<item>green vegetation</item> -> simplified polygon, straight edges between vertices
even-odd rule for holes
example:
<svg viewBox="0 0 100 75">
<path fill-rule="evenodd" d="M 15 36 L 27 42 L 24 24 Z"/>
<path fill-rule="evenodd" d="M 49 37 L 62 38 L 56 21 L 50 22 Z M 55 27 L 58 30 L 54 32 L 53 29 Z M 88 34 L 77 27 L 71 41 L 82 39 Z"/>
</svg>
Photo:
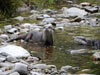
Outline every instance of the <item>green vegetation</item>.
<svg viewBox="0 0 100 75">
<path fill-rule="evenodd" d="M 15 12 L 18 6 L 20 5 L 21 1 L 22 0 L 0 0 L 0 13 L 6 17 L 12 16 Z"/>
</svg>

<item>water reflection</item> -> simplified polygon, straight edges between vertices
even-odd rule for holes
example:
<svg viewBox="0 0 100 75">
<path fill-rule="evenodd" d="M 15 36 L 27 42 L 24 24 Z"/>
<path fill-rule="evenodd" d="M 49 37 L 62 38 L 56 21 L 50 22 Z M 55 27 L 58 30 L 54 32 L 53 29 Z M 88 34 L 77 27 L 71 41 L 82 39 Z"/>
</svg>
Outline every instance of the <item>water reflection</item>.
<svg viewBox="0 0 100 75">
<path fill-rule="evenodd" d="M 29 50 L 30 53 L 34 56 L 39 56 L 41 59 L 46 60 L 51 58 L 52 56 L 53 50 L 53 46 L 46 47 L 42 47 L 37 44 L 35 44 L 31 42 L 30 42 L 26 44 L 24 43 L 19 43 L 19 46 L 21 44 L 25 49 Z"/>
</svg>

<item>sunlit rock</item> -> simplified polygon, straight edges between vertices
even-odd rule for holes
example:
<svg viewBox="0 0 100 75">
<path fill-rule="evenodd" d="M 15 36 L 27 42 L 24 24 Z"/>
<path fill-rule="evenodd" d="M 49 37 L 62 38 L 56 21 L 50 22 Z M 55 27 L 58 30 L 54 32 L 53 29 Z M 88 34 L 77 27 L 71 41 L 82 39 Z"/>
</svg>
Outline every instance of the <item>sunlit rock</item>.
<svg viewBox="0 0 100 75">
<path fill-rule="evenodd" d="M 57 19 L 53 18 L 44 18 L 43 21 L 44 22 L 50 23 L 55 21 Z"/>
<path fill-rule="evenodd" d="M 33 68 L 42 69 L 47 69 L 48 66 L 45 64 L 37 64 L 33 66 L 35 67 Z"/>
<path fill-rule="evenodd" d="M 29 73 L 28 70 L 28 66 L 26 64 L 20 63 L 16 63 L 14 69 L 14 70 L 20 74 L 21 75 L 27 75 Z"/>
<path fill-rule="evenodd" d="M 64 7 L 61 9 L 64 15 L 67 16 L 75 16 L 82 17 L 88 14 L 87 13 L 85 10 L 74 7 L 69 8 L 65 7 Z"/>
<path fill-rule="evenodd" d="M 26 57 L 30 56 L 30 53 L 26 50 L 23 48 L 19 46 L 13 45 L 6 45 L 8 46 L 4 46 L 0 47 L 0 53 L 4 52 L 14 57 L 19 57 L 17 58 Z"/>
<path fill-rule="evenodd" d="M 13 18 L 19 21 L 23 21 L 24 19 L 24 17 L 20 16 Z"/>
<path fill-rule="evenodd" d="M 6 25 L 5 27 L 4 25 L 4 29 L 10 29 L 14 26 L 10 25 Z"/>
<path fill-rule="evenodd" d="M 18 31 L 17 28 L 13 28 L 9 30 L 8 29 L 8 33 L 12 34 L 17 32 Z"/>
</svg>

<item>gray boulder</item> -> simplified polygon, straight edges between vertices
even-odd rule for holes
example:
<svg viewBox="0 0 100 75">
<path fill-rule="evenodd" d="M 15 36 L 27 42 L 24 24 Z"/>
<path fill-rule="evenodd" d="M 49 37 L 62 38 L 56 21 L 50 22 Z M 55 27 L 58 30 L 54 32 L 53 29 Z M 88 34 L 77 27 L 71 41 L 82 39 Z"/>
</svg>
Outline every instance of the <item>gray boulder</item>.
<svg viewBox="0 0 100 75">
<path fill-rule="evenodd" d="M 21 75 L 22 74 L 23 75 L 27 75 L 29 73 L 28 68 L 29 67 L 25 64 L 21 63 L 16 63 L 14 69 L 14 70 L 20 74 Z"/>
</svg>

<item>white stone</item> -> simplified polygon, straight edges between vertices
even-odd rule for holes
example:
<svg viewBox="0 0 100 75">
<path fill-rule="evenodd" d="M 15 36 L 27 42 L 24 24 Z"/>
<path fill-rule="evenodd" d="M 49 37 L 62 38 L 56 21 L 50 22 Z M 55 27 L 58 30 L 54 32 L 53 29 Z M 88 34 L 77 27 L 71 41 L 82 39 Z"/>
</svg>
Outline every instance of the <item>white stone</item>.
<svg viewBox="0 0 100 75">
<path fill-rule="evenodd" d="M 37 72 L 31 72 L 32 75 L 44 75 Z"/>
<path fill-rule="evenodd" d="M 57 19 L 51 18 L 44 18 L 43 21 L 44 22 L 50 23 L 55 21 Z"/>
<path fill-rule="evenodd" d="M 74 7 L 72 7 L 68 9 L 67 7 L 64 7 L 61 9 L 64 15 L 67 16 L 75 16 L 82 17 L 88 14 L 87 13 L 85 10 Z"/>
<path fill-rule="evenodd" d="M 61 67 L 61 71 L 67 71 L 67 70 L 72 68 L 72 66 L 68 65 L 67 66 L 63 66 Z"/>
<path fill-rule="evenodd" d="M 16 63 L 14 69 L 16 71 L 19 73 L 24 75 L 25 73 L 25 75 L 28 74 L 28 66 L 26 64 L 20 63 Z"/>
<path fill-rule="evenodd" d="M 42 69 L 47 69 L 48 66 L 45 64 L 37 64 L 33 66 L 35 67 L 33 68 Z"/>
<path fill-rule="evenodd" d="M 6 34 L 2 34 L 1 33 L 0 38 L 4 39 L 8 39 L 10 37 Z"/>
<path fill-rule="evenodd" d="M 28 23 L 25 23 L 21 24 L 21 27 L 25 28 L 29 28 L 32 27 L 32 24 Z"/>
<path fill-rule="evenodd" d="M 15 28 L 13 28 L 7 31 L 10 33 L 14 33 L 17 32 L 17 29 Z"/>
<path fill-rule="evenodd" d="M 20 16 L 14 18 L 19 21 L 23 21 L 24 19 L 24 17 Z"/>
<path fill-rule="evenodd" d="M 8 25 L 4 26 L 4 29 L 8 29 L 12 28 L 12 25 Z"/>
<path fill-rule="evenodd" d="M 70 53 L 73 54 L 77 54 L 86 53 L 88 51 L 85 49 L 81 49 L 77 50 L 71 50 Z"/>
<path fill-rule="evenodd" d="M 31 14 L 35 14 L 39 12 L 35 10 L 31 10 L 30 12 Z"/>
<path fill-rule="evenodd" d="M 50 16 L 46 14 L 44 14 L 43 17 L 46 18 L 50 18 Z"/>
<path fill-rule="evenodd" d="M 19 46 L 13 45 L 6 45 L 8 46 L 4 46 L 0 47 L 0 53 L 4 52 L 14 57 L 19 57 L 17 58 L 26 57 L 30 56 L 30 53 L 26 50 L 23 48 Z"/>
</svg>

